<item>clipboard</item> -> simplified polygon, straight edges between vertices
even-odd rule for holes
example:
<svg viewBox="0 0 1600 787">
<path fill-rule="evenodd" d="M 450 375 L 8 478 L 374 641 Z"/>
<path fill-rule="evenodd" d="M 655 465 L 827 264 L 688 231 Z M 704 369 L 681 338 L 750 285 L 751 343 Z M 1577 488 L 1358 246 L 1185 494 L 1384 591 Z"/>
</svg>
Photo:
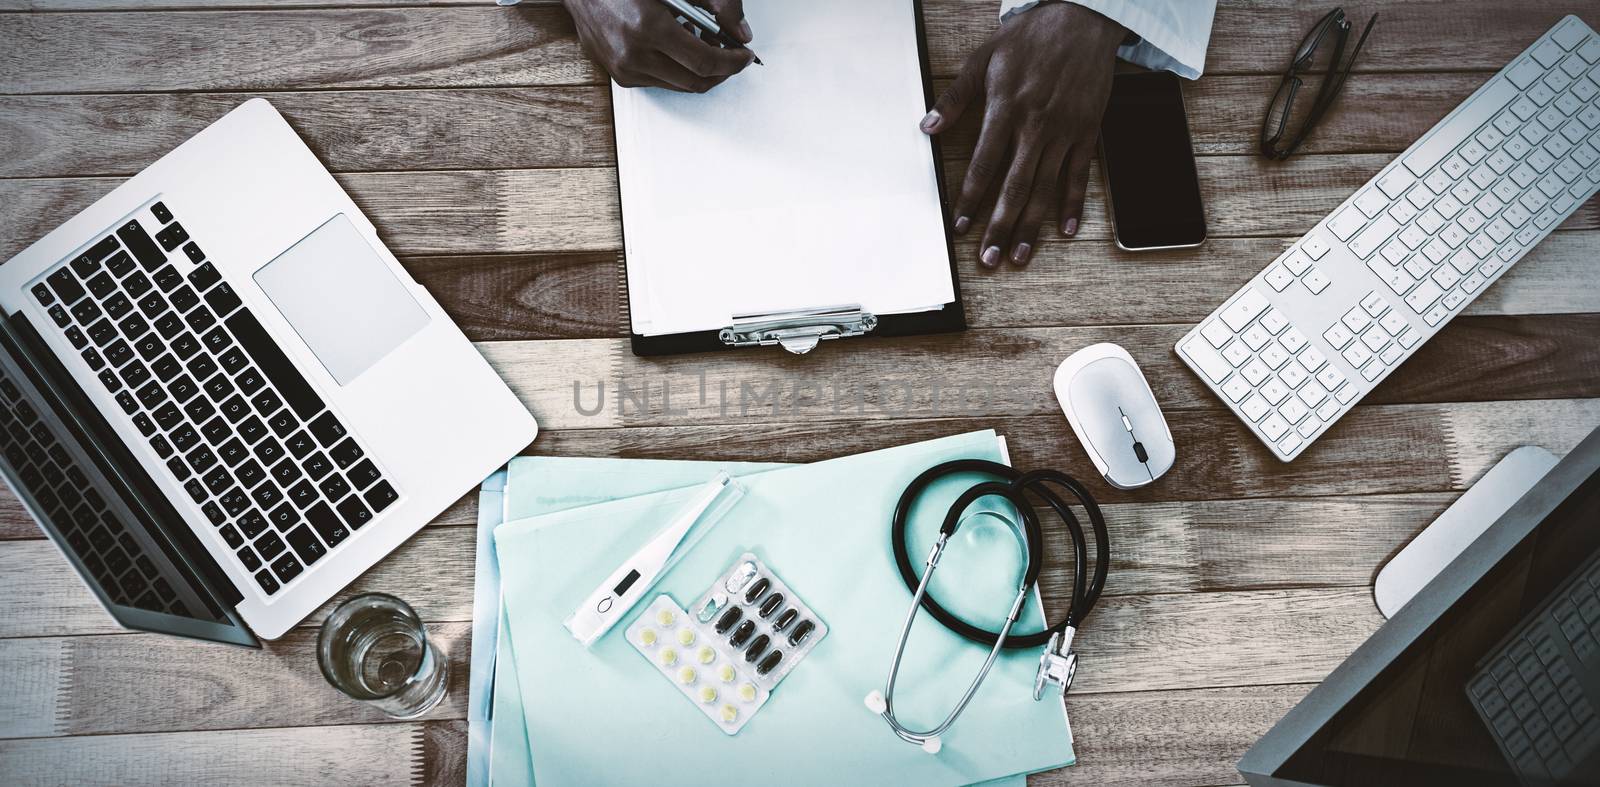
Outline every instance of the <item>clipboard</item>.
<svg viewBox="0 0 1600 787">
<path fill-rule="evenodd" d="M 645 128 L 653 121 L 667 128 L 666 137 L 700 131 L 684 125 L 702 120 L 695 103 L 709 99 L 650 89 L 624 89 L 614 84 L 612 94 L 619 165 L 618 195 L 623 217 L 622 288 L 628 311 L 632 351 L 641 357 L 775 345 L 797 355 L 809 352 L 825 340 L 877 336 L 888 337 L 960 331 L 966 329 L 940 143 L 915 128 L 921 114 L 903 118 L 904 127 L 918 137 L 915 151 L 901 138 L 886 160 L 905 165 L 912 156 L 930 172 L 913 174 L 922 180 L 906 200 L 888 199 L 882 204 L 903 207 L 917 250 L 905 253 L 915 270 L 897 280 L 914 282 L 911 289 L 935 295 L 927 305 L 889 303 L 890 308 L 880 308 L 889 291 L 883 281 L 862 284 L 864 292 L 855 297 L 847 284 L 826 285 L 842 296 L 825 302 L 789 303 L 770 309 L 773 300 L 745 309 L 739 287 L 767 295 L 818 282 L 802 279 L 815 271 L 804 259 L 763 266 L 759 258 L 788 240 L 762 235 L 760 247 L 710 273 L 696 269 L 686 254 L 659 253 L 660 248 L 681 249 L 687 242 L 667 231 L 675 225 L 656 217 L 657 210 L 677 210 L 696 186 L 688 184 L 682 199 L 673 189 L 691 179 L 668 180 L 669 186 L 651 189 L 655 167 L 676 165 L 665 157 L 644 155 L 658 129 Z M 834 0 L 841 8 L 831 10 L 807 4 L 802 12 L 789 0 L 747 0 L 745 10 L 759 37 L 752 45 L 769 65 L 752 66 L 708 95 L 735 93 L 727 101 L 744 100 L 736 91 L 759 92 L 763 69 L 783 68 L 786 51 L 763 37 L 763 20 L 806 12 L 810 18 L 836 20 L 841 13 L 900 20 L 909 7 L 916 63 L 894 66 L 899 78 L 920 77 L 920 113 L 932 107 L 934 98 L 921 0 Z M 719 290 L 723 310 L 706 309 L 689 319 L 666 320 L 663 330 L 649 330 L 655 322 L 648 315 L 668 311 L 656 305 L 658 297 L 678 305 L 691 279 L 702 274 L 706 280 L 692 284 Z M 840 48 L 881 34 L 883 28 L 856 31 L 839 24 Z M 751 208 L 731 222 L 764 218 L 791 206 L 773 201 L 767 208 Z M 904 271 L 863 267 L 884 280 Z M 725 174 L 729 188 L 739 188 L 738 167 Z M 712 141 L 696 155 L 717 155 L 716 139 Z M 906 81 L 911 94 L 897 97 L 909 107 L 916 89 Z M 684 215 L 695 220 L 689 227 L 703 227 L 702 216 Z M 746 161 L 761 168 L 772 156 Z M 815 210 L 846 210 L 832 203 L 819 208 Z M 738 156 L 738 144 L 722 148 Z M 671 277 L 673 284 L 663 287 L 655 283 Z M 892 176 L 911 172 L 902 165 Z M 782 30 L 781 19 L 769 26 Z"/>
</svg>

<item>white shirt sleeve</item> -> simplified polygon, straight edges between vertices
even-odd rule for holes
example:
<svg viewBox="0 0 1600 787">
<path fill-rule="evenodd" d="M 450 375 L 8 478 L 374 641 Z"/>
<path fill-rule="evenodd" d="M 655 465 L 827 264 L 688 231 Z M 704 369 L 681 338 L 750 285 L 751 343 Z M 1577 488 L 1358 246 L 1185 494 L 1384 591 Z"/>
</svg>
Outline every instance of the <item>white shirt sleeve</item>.
<svg viewBox="0 0 1600 787">
<path fill-rule="evenodd" d="M 1139 37 L 1139 41 L 1119 47 L 1118 56 L 1134 64 L 1153 69 L 1168 70 L 1188 79 L 1197 79 L 1202 73 L 1217 0 L 1067 0 L 1097 12 L 1119 23 Z M 1002 0 L 1001 13 L 1002 20 L 1038 5 L 1042 0 Z"/>
</svg>

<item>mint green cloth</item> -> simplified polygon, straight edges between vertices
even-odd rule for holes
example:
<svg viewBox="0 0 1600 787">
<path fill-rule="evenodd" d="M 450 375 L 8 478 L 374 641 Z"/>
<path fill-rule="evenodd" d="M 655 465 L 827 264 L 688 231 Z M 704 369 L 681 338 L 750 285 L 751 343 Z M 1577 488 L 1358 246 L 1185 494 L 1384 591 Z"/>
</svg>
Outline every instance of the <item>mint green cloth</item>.
<svg viewBox="0 0 1600 787">
<path fill-rule="evenodd" d="M 869 780 L 878 783 L 963 784 L 1052 768 L 1073 763 L 1070 732 L 1060 703 L 1031 700 L 1036 650 L 1005 655 L 935 757 L 900 741 L 862 705 L 862 696 L 881 685 L 910 598 L 893 567 L 887 536 L 888 513 L 909 479 L 928 467 L 951 458 L 1002 459 L 995 433 L 983 432 L 805 466 L 749 474 L 763 466 L 733 467 L 750 491 L 652 591 L 692 601 L 746 548 L 759 554 L 831 625 L 830 634 L 778 689 L 772 700 L 738 737 L 725 737 L 614 632 L 585 651 L 559 623 L 599 580 L 647 540 L 721 464 L 686 465 L 588 460 L 606 483 L 563 483 L 554 465 L 515 464 L 508 485 L 508 516 L 563 509 L 503 525 L 495 531 L 510 637 L 503 637 L 496 689 L 494 764 L 496 783 L 669 783 L 705 780 L 700 771 L 663 766 L 687 756 L 733 773 L 760 773 L 762 783 L 807 783 Z M 923 616 L 912 634 L 896 699 L 901 719 L 915 727 L 941 719 L 981 662 L 987 649 L 959 639 Z M 965 567 L 935 582 L 963 610 L 995 612 L 1009 602 L 1008 576 L 1018 560 L 995 558 L 982 582 L 1000 590 L 979 599 L 961 596 L 982 562 L 968 554 Z M 948 502 L 966 486 L 966 479 L 937 486 L 914 514 L 914 532 L 932 531 Z M 608 497 L 667 485 L 682 488 L 586 506 L 586 490 L 604 488 Z M 513 770 L 516 752 L 530 743 L 535 780 Z M 1001 555 L 1005 546 L 985 549 L 983 528 L 974 528 L 974 555 Z M 1035 597 L 1023 616 L 1034 631 L 1044 623 Z M 512 733 L 520 710 L 527 734 L 519 743 Z"/>
</svg>

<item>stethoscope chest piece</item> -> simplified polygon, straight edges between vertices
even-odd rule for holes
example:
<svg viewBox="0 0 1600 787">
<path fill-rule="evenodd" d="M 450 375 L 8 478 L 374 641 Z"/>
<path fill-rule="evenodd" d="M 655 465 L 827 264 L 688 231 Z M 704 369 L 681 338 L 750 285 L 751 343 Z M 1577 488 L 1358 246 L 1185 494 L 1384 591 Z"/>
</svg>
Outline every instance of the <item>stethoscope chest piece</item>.
<svg viewBox="0 0 1600 787">
<path fill-rule="evenodd" d="M 1078 654 L 1071 649 L 1070 638 L 1064 638 L 1062 632 L 1055 632 L 1051 637 L 1041 655 L 1036 674 L 1034 689 L 1034 701 L 1042 700 L 1047 686 L 1058 686 L 1060 696 L 1064 699 L 1072 685 L 1078 664 Z M 1074 628 L 1066 628 L 1067 633 L 1074 632 Z"/>
</svg>

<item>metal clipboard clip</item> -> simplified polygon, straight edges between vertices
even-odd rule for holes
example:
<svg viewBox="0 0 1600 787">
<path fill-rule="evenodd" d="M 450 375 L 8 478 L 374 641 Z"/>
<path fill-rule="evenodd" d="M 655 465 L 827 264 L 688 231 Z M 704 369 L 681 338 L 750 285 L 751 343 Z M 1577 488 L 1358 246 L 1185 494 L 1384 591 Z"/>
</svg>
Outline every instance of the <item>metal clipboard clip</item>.
<svg viewBox="0 0 1600 787">
<path fill-rule="evenodd" d="M 802 309 L 763 315 L 735 315 L 733 324 L 720 330 L 718 339 L 726 345 L 735 347 L 779 345 L 789 352 L 798 355 L 808 353 L 823 340 L 864 335 L 877 327 L 878 319 L 874 314 L 862 310 L 859 304 L 815 309 Z"/>
</svg>

